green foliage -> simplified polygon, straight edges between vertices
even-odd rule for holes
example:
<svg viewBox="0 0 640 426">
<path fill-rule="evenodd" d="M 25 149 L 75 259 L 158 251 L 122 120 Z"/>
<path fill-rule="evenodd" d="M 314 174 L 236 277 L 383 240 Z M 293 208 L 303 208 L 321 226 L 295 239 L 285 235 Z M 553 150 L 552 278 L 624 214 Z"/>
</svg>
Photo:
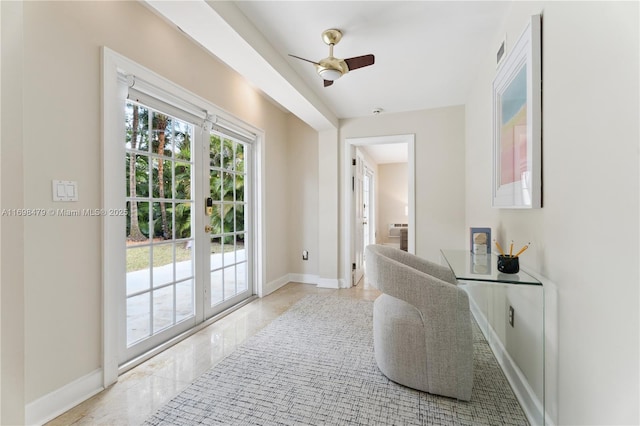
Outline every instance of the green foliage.
<svg viewBox="0 0 640 426">
<path fill-rule="evenodd" d="M 192 146 L 190 125 L 174 118 L 162 115 L 138 105 L 138 129 L 133 129 L 133 103 L 127 102 L 125 106 L 126 128 L 126 147 L 130 150 L 126 156 L 126 185 L 127 197 L 138 198 L 152 198 L 153 202 L 141 201 L 136 203 L 139 229 L 146 238 L 178 239 L 191 237 L 192 203 L 186 200 L 192 199 Z M 240 143 L 212 134 L 210 138 L 210 194 L 215 204 L 210 220 L 214 234 L 227 234 L 245 231 L 244 198 L 244 146 Z M 134 160 L 135 188 L 131 188 L 130 164 Z M 167 218 L 168 235 L 163 235 L 162 214 Z M 130 235 L 131 217 L 127 216 L 127 235 Z M 227 235 L 223 237 L 225 243 L 233 242 L 234 237 Z M 163 136 L 164 150 L 159 151 L 161 132 Z M 239 235 L 235 240 L 242 241 L 244 235 Z M 128 202 L 128 212 L 133 210 Z M 159 198 L 163 191 L 165 199 Z M 131 140 L 135 134 L 137 140 Z M 159 165 L 163 166 L 160 173 Z"/>
</svg>

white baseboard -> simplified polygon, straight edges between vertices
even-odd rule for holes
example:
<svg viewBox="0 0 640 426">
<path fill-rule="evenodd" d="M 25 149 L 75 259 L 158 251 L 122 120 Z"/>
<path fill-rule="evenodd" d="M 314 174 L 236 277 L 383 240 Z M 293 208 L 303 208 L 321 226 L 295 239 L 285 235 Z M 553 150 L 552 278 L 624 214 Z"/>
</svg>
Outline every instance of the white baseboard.
<svg viewBox="0 0 640 426">
<path fill-rule="evenodd" d="M 515 394 L 530 424 L 535 425 L 539 425 L 544 410 L 543 405 L 533 390 L 525 376 L 511 357 L 493 328 L 488 322 L 485 316 L 472 297 L 469 297 L 470 307 L 472 313 L 489 344 L 498 363 L 501 367 Z M 545 424 L 551 424 L 548 416 L 545 416 Z"/>
<path fill-rule="evenodd" d="M 319 277 L 316 275 L 308 274 L 304 274 L 290 273 L 289 276 L 289 280 L 290 282 L 294 282 L 308 284 L 318 284 Z"/>
<path fill-rule="evenodd" d="M 48 394 L 43 396 L 32 402 L 27 404 L 25 408 L 25 423 L 28 425 L 41 425 L 53 419 L 103 390 L 102 381 L 102 369 L 98 369 Z"/>
<path fill-rule="evenodd" d="M 317 286 L 319 287 L 326 288 L 330 288 L 337 289 L 341 288 L 340 285 L 340 281 L 339 279 L 319 278 L 318 279 Z"/>
<path fill-rule="evenodd" d="M 266 296 L 277 290 L 285 285 L 290 282 L 289 277 L 290 274 L 287 274 L 273 281 L 267 283 L 263 286 L 262 293 L 258 296 L 262 297 Z"/>
<path fill-rule="evenodd" d="M 321 288 L 330 288 L 337 289 L 341 288 L 341 284 L 342 280 L 338 279 L 322 278 L 317 275 L 307 274 L 290 273 L 266 284 L 260 297 L 263 297 L 277 290 L 290 282 L 309 284 L 314 284 Z"/>
</svg>

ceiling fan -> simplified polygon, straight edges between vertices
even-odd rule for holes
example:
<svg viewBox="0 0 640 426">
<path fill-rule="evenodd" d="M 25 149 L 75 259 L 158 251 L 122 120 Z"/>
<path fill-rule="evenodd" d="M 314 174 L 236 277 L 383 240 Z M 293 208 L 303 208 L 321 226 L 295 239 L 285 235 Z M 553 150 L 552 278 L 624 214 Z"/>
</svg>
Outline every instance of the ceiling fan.
<svg viewBox="0 0 640 426">
<path fill-rule="evenodd" d="M 314 64 L 317 72 L 324 79 L 324 87 L 332 85 L 334 81 L 350 71 L 374 64 L 375 59 L 373 54 L 366 55 L 345 59 L 341 59 L 333 57 L 333 47 L 342 39 L 342 32 L 337 29 L 328 29 L 322 33 L 322 39 L 329 47 L 329 56 L 317 62 L 289 54 L 289 56 Z"/>
</svg>

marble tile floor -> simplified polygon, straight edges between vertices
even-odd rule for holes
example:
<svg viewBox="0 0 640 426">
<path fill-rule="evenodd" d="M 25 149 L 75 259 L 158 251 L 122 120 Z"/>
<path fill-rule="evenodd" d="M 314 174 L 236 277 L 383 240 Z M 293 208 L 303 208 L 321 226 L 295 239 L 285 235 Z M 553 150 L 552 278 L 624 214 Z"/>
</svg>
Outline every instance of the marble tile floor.
<svg viewBox="0 0 640 426">
<path fill-rule="evenodd" d="M 323 289 L 310 284 L 289 283 L 273 293 L 261 299 L 257 299 L 131 370 L 120 376 L 118 382 L 51 421 L 46 425 L 135 425 L 140 424 L 160 407 L 188 386 L 191 382 L 232 352 L 249 337 L 256 333 L 306 295 L 313 294 L 332 294 L 359 299 L 374 300 L 380 293 L 362 280 L 358 285 L 349 289 Z"/>
</svg>

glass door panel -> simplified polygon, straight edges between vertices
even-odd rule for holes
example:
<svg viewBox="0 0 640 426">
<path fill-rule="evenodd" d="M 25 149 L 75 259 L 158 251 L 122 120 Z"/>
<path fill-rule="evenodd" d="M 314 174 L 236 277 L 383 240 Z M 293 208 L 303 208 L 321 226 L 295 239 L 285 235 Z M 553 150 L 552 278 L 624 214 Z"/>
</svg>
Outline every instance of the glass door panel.
<svg viewBox="0 0 640 426">
<path fill-rule="evenodd" d="M 127 101 L 125 107 L 126 129 L 126 197 L 128 210 L 126 236 L 126 342 L 120 361 L 130 359 L 193 326 L 195 322 L 194 285 L 194 235 L 192 231 L 194 198 L 192 181 L 193 161 L 191 154 L 195 126 L 142 105 Z"/>
<path fill-rule="evenodd" d="M 251 147 L 216 133 L 211 133 L 209 148 L 209 171 L 208 175 L 210 195 L 213 201 L 212 213 L 209 219 L 210 230 L 209 285 L 209 305 L 205 307 L 207 317 L 213 316 L 239 301 L 252 295 L 253 291 L 248 274 L 250 258 L 247 253 L 249 237 L 246 213 L 249 209 L 247 203 L 249 190 L 245 154 Z"/>
</svg>

